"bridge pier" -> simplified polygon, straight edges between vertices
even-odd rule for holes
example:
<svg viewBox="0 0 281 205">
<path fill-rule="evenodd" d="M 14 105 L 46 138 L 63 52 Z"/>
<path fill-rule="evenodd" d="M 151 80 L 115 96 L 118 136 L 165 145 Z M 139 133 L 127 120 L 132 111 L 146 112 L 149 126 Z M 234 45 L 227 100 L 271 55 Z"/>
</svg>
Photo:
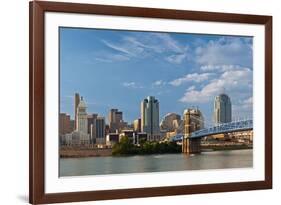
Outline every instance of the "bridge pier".
<svg viewBox="0 0 281 205">
<path fill-rule="evenodd" d="M 189 153 L 190 149 L 189 146 L 190 142 L 189 138 L 183 137 L 182 144 L 182 153 L 187 153 L 185 154 Z"/>
<path fill-rule="evenodd" d="M 201 120 L 202 116 L 201 112 L 197 109 L 186 109 L 184 112 L 184 135 L 182 143 L 182 152 L 188 154 L 196 153 L 200 153 L 201 151 L 201 138 L 192 138 L 190 137 L 192 132 L 202 129 L 203 125 L 202 121 Z"/>
<path fill-rule="evenodd" d="M 192 154 L 201 153 L 201 138 L 195 138 L 183 137 L 182 146 L 182 152 L 186 154 Z"/>
</svg>

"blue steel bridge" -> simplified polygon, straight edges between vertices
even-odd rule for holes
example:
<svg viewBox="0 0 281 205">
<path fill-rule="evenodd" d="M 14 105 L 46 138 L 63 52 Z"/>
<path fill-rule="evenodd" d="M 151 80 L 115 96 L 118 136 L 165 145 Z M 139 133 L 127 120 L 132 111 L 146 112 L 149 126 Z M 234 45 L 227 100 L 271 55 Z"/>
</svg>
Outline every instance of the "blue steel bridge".
<svg viewBox="0 0 281 205">
<path fill-rule="evenodd" d="M 224 133 L 228 133 L 240 131 L 252 130 L 253 128 L 253 120 L 251 119 L 247 119 L 249 120 L 243 120 L 235 121 L 227 123 L 222 123 L 218 125 L 216 125 L 212 127 L 205 128 L 192 132 L 190 136 L 187 138 L 192 139 L 196 139 L 212 135 L 220 134 Z M 173 141 L 182 141 L 183 139 L 184 134 L 179 134 L 169 140 Z"/>
</svg>

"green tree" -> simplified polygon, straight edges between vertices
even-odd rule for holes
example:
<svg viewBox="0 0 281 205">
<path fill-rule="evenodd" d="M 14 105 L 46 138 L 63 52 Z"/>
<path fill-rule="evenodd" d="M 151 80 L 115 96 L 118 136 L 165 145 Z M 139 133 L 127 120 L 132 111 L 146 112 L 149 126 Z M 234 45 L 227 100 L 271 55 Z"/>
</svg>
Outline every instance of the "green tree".
<svg viewBox="0 0 281 205">
<path fill-rule="evenodd" d="M 177 144 L 174 142 L 158 142 L 142 141 L 139 146 L 133 144 L 130 139 L 126 136 L 121 138 L 120 142 L 116 143 L 113 147 L 112 152 L 113 155 L 125 155 L 144 154 L 154 154 L 173 153 L 180 153 L 181 151 L 181 146 Z"/>
</svg>

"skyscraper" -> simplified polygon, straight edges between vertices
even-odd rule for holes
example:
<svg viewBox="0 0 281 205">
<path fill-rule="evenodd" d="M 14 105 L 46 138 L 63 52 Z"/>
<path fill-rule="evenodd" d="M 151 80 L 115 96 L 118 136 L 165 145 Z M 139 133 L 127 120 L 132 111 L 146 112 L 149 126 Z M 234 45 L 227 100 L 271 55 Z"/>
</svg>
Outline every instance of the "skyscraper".
<svg viewBox="0 0 281 205">
<path fill-rule="evenodd" d="M 80 132 L 87 133 L 88 133 L 88 118 L 87 120 L 88 116 L 86 111 L 86 107 L 87 108 L 85 103 L 83 99 L 83 97 L 81 97 L 81 99 L 77 107 L 77 115 L 76 130 Z"/>
<path fill-rule="evenodd" d="M 214 122 L 217 124 L 231 122 L 232 120 L 232 110 L 231 101 L 228 95 L 224 94 L 219 94 L 221 95 L 216 96 L 214 102 Z"/>
<path fill-rule="evenodd" d="M 72 133 L 75 129 L 75 120 L 74 119 L 70 119 L 70 127 Z"/>
<path fill-rule="evenodd" d="M 124 124 L 123 119 L 123 113 L 117 109 L 111 109 L 108 116 L 109 123 L 109 127 L 110 131 L 111 132 L 115 133 L 117 129 L 119 132 L 121 128 L 122 128 Z"/>
<path fill-rule="evenodd" d="M 98 116 L 96 119 L 96 129 L 95 127 L 96 135 L 96 143 L 99 144 L 104 144 L 106 143 L 105 132 L 105 118 L 103 117 Z"/>
<path fill-rule="evenodd" d="M 96 121 L 98 114 L 89 114 L 87 120 L 88 118 L 88 133 L 90 136 L 90 142 L 91 144 L 95 144 L 96 134 Z"/>
<path fill-rule="evenodd" d="M 80 97 L 78 93 L 75 93 L 74 100 L 74 127 L 75 125 L 74 129 L 78 128 L 76 127 L 77 121 L 77 108 L 79 104 L 80 100 Z"/>
<path fill-rule="evenodd" d="M 62 135 L 69 133 L 71 133 L 73 131 L 71 123 L 71 120 L 69 115 L 65 113 L 60 113 L 59 116 L 59 134 Z"/>
<path fill-rule="evenodd" d="M 76 126 L 76 130 L 79 134 L 80 138 L 80 143 L 85 144 L 89 143 L 88 126 L 88 116 L 86 110 L 87 107 L 85 102 L 84 101 L 82 96 L 80 100 L 80 101 L 77 107 L 77 117 Z"/>
<path fill-rule="evenodd" d="M 148 140 L 152 140 L 151 141 L 160 139 L 159 117 L 159 101 L 152 96 L 149 96 L 141 102 L 141 130 L 142 132 L 146 132 L 148 135 Z"/>
<path fill-rule="evenodd" d="M 135 120 L 134 121 L 133 123 L 134 131 L 139 132 L 141 132 L 141 119 L 140 118 Z"/>
</svg>

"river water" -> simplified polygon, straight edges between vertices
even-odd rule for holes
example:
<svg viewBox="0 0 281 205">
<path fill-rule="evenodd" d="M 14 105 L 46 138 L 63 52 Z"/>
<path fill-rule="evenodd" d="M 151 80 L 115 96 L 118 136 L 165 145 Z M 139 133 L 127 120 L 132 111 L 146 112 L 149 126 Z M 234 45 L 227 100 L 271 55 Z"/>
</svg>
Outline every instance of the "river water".
<svg viewBox="0 0 281 205">
<path fill-rule="evenodd" d="M 172 154 L 150 155 L 146 155 L 114 157 L 110 156 L 106 157 L 73 158 L 64 158 L 60 159 L 60 176 L 71 176 L 94 175 L 112 174 L 129 173 L 154 172 L 169 171 L 195 170 L 212 169 L 238 168 L 253 167 L 253 155 L 252 150 L 233 150 L 231 151 L 225 151 L 203 152 L 204 153 L 189 156 L 184 154 Z"/>
</svg>

